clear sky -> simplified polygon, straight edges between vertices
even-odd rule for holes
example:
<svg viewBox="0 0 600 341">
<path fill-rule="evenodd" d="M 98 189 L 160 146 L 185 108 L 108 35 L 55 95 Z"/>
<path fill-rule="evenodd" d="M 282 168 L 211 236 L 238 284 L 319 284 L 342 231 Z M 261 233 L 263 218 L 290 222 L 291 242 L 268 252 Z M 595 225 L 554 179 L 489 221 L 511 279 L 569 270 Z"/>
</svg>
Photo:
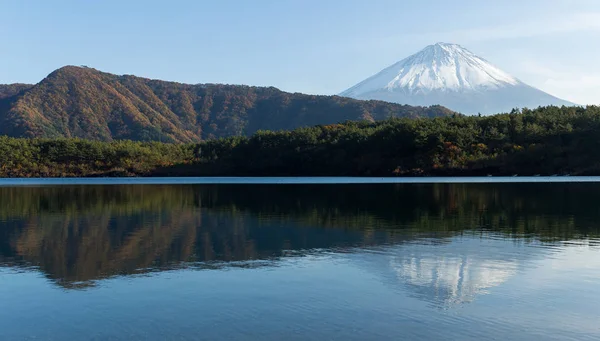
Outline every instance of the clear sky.
<svg viewBox="0 0 600 341">
<path fill-rule="evenodd" d="M 0 83 L 24 82 L 36 83 L 53 70 L 65 65 L 86 65 L 103 71 L 191 83 L 221 83 L 275 86 L 286 91 L 320 94 L 335 94 L 430 44 L 438 42 L 458 43 L 529 84 L 562 98 L 581 104 L 600 104 L 600 0 L 260 0 L 70 0 L 0 0 Z"/>
</svg>

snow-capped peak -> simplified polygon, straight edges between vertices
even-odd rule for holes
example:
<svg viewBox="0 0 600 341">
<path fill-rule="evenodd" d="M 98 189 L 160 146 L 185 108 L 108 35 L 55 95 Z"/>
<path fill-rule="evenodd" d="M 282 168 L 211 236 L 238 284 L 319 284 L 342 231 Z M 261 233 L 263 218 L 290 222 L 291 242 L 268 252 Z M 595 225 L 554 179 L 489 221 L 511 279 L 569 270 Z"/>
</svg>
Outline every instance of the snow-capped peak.
<svg viewBox="0 0 600 341">
<path fill-rule="evenodd" d="M 457 44 L 438 43 L 428 46 L 419 52 L 396 63 L 342 93 L 341 95 L 352 97 L 375 91 L 401 92 L 407 94 L 427 93 L 435 90 L 440 91 L 460 92 L 498 89 L 503 87 L 522 84 L 519 80 L 491 64 L 483 58 L 477 56 L 468 50 Z"/>
</svg>

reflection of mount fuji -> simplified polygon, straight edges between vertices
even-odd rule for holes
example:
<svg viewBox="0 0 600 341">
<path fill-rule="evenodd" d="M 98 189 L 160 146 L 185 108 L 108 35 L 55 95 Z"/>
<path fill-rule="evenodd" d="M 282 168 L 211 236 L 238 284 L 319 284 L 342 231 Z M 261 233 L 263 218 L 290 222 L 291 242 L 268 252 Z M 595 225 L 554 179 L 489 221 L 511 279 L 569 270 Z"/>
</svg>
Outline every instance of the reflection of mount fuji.
<svg viewBox="0 0 600 341">
<path fill-rule="evenodd" d="M 0 267 L 34 267 L 57 284 L 68 288 L 118 275 L 126 275 L 184 267 L 215 268 L 251 263 L 274 264 L 286 257 L 321 251 L 359 251 L 349 255 L 396 287 L 409 287 L 412 292 L 439 303 L 464 302 L 506 280 L 517 269 L 517 260 L 527 259 L 527 249 L 487 238 L 471 239 L 467 236 L 492 233 L 514 240 L 543 240 L 548 242 L 600 235 L 597 222 L 600 218 L 596 204 L 600 199 L 600 187 L 595 184 L 534 184 L 466 185 L 460 184 L 412 185 L 227 186 L 128 186 L 0 187 Z M 383 248 L 387 253 L 377 257 L 365 253 L 365 248 Z M 437 245 L 423 245 L 423 236 Z"/>
<path fill-rule="evenodd" d="M 466 236 L 447 239 L 444 243 L 437 242 L 433 243 L 417 241 L 389 248 L 384 251 L 385 257 L 380 253 L 361 255 L 357 263 L 362 268 L 371 273 L 375 272 L 384 282 L 392 286 L 404 288 L 411 294 L 420 299 L 442 307 L 449 307 L 468 302 L 509 280 L 516 273 L 523 263 L 535 255 L 526 253 L 526 249 L 505 241 L 489 239 L 484 240 L 473 237 Z M 536 250 L 536 258 L 544 253 Z"/>
</svg>

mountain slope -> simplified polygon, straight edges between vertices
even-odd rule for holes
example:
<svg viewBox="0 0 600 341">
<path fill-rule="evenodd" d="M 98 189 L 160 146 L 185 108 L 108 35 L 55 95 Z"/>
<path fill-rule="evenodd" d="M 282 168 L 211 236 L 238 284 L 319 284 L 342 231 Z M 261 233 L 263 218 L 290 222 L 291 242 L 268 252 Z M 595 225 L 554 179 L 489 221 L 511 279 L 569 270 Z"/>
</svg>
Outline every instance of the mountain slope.
<svg viewBox="0 0 600 341">
<path fill-rule="evenodd" d="M 34 85 L 28 84 L 14 83 L 16 84 L 0 84 L 0 99 L 1 99 L 17 95 L 20 92 L 28 89 L 32 87 Z"/>
<path fill-rule="evenodd" d="M 514 108 L 535 107 L 546 105 L 575 105 L 570 102 L 555 97 L 524 83 L 461 46 L 454 44 L 438 43 L 429 46 L 419 52 L 392 65 L 373 76 L 344 91 L 339 95 L 359 99 L 373 99 L 412 105 L 442 105 L 454 110 L 468 114 L 489 114 L 509 111 Z"/>
<path fill-rule="evenodd" d="M 323 124 L 329 124 L 347 120 L 376 120 L 392 117 L 404 117 L 437 116 L 451 114 L 450 110 L 437 106 L 429 108 L 407 106 L 376 101 L 362 101 L 335 96 L 316 96 L 283 92 L 275 88 L 208 84 L 191 85 L 147 79 L 133 76 L 119 76 L 84 67 L 67 66 L 56 70 L 35 86 L 6 87 L 6 96 L 0 99 L 0 134 L 12 136 L 39 137 L 76 137 L 108 141 L 116 139 L 149 140 L 159 140 L 165 142 L 190 142 L 219 137 L 250 134 L 261 129 L 276 130 Z"/>
</svg>

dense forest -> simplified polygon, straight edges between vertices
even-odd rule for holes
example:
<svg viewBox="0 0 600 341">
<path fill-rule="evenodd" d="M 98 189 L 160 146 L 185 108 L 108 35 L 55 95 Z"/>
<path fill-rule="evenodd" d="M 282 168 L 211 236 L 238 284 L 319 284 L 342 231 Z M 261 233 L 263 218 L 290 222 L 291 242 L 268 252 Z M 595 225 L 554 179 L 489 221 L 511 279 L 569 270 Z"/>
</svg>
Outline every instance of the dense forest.
<svg viewBox="0 0 600 341">
<path fill-rule="evenodd" d="M 483 117 L 458 115 L 424 119 L 395 118 L 376 122 L 360 121 L 318 126 L 287 131 L 259 131 L 249 137 L 238 136 L 186 144 L 122 141 L 102 142 L 77 139 L 31 139 L 0 137 L 0 177 L 106 176 L 211 176 L 215 175 L 238 176 L 396 176 L 443 175 L 537 175 L 571 174 L 575 175 L 600 174 L 600 107 L 543 107 L 533 110 L 525 109 L 509 113 Z"/>
<path fill-rule="evenodd" d="M 272 87 L 256 87 L 236 85 L 202 84 L 193 85 L 147 79 L 129 75 L 119 76 L 84 67 L 67 66 L 53 72 L 36 85 L 16 84 L 0 86 L 0 134 L 15 137 L 60 138 L 81 138 L 105 141 L 125 139 L 130 140 L 189 143 L 223 137 L 242 135 L 247 136 L 259 130 L 276 130 L 335 123 L 348 120 L 378 120 L 394 117 L 432 117 L 453 114 L 450 110 L 439 106 L 419 107 L 375 101 L 364 101 L 336 96 L 318 96 L 284 92 Z"/>
<path fill-rule="evenodd" d="M 6 98 L 14 96 L 18 94 L 22 91 L 26 90 L 32 87 L 32 85 L 26 84 L 16 83 L 14 84 L 7 84 L 9 85 L 0 84 L 0 99 Z"/>
</svg>

